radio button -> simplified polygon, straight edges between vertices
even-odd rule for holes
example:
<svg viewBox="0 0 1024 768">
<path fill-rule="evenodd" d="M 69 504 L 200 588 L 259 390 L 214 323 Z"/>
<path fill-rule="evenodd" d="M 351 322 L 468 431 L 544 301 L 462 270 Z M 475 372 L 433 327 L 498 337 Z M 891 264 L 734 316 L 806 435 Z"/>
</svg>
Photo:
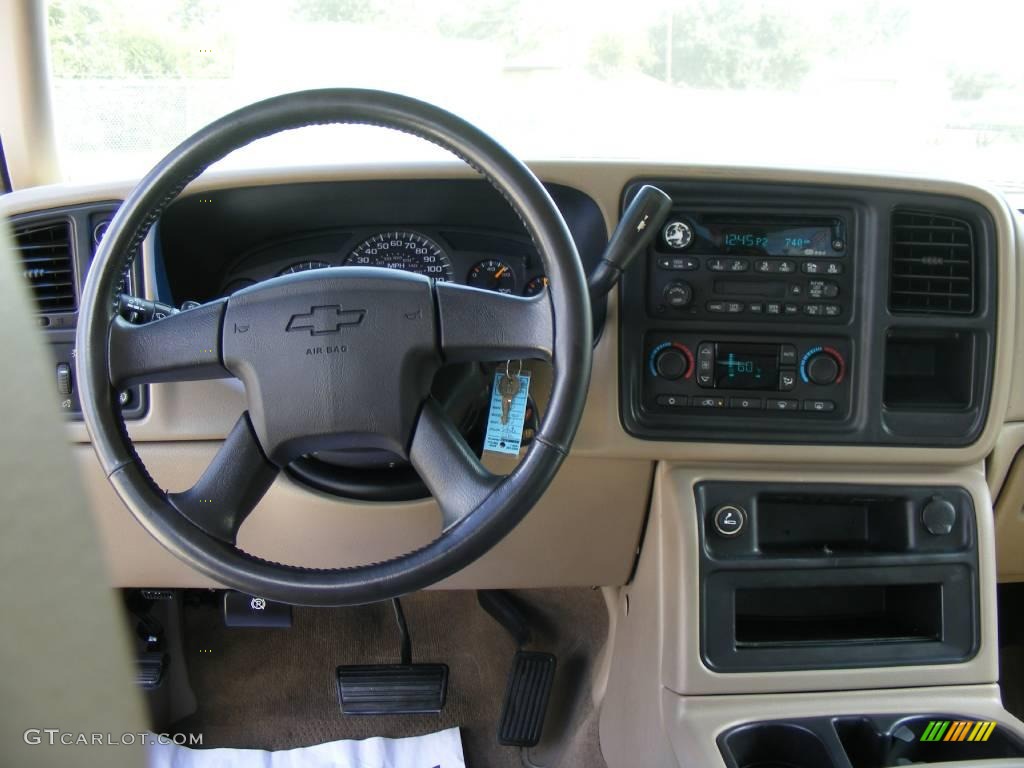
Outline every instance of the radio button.
<svg viewBox="0 0 1024 768">
<path fill-rule="evenodd" d="M 833 275 L 839 275 L 843 273 L 843 264 L 836 262 L 830 262 L 825 265 L 824 274 Z"/>
<path fill-rule="evenodd" d="M 774 262 L 766 260 L 760 260 L 755 263 L 755 271 L 763 273 L 769 273 L 777 271 L 777 262 Z"/>
<path fill-rule="evenodd" d="M 836 402 L 829 400 L 805 400 L 803 403 L 803 410 L 815 412 L 834 412 L 836 408 Z"/>
<path fill-rule="evenodd" d="M 842 310 L 840 305 L 836 304 L 824 304 L 824 315 L 827 317 L 836 317 L 840 315 Z"/>
<path fill-rule="evenodd" d="M 686 256 L 662 256 L 657 258 L 657 266 L 661 269 L 672 271 L 691 271 L 699 269 L 700 262 L 697 258 Z"/>
<path fill-rule="evenodd" d="M 693 296 L 693 289 L 689 284 L 683 281 L 674 281 L 666 286 L 663 291 L 663 297 L 666 303 L 673 308 L 678 309 L 682 309 L 686 307 L 691 303 Z"/>
<path fill-rule="evenodd" d="M 726 311 L 726 307 L 725 302 L 718 301 L 707 302 L 706 307 L 707 311 L 713 313 L 723 313 Z"/>
<path fill-rule="evenodd" d="M 778 315 L 782 313 L 782 306 L 780 303 L 770 302 L 766 304 L 766 308 L 767 314 L 772 315 Z"/>
<path fill-rule="evenodd" d="M 661 407 L 676 408 L 685 407 L 688 402 L 688 398 L 683 395 L 664 395 L 658 395 L 656 399 L 656 404 Z"/>
<path fill-rule="evenodd" d="M 747 308 L 750 313 L 757 314 L 763 314 L 764 310 L 764 304 L 760 302 L 748 304 Z"/>
<path fill-rule="evenodd" d="M 821 263 L 812 261 L 807 261 L 802 263 L 802 271 L 806 274 L 823 274 L 823 266 Z"/>
<path fill-rule="evenodd" d="M 839 294 L 839 287 L 837 283 L 831 281 L 821 280 L 810 280 L 808 286 L 808 292 L 811 299 L 827 299 L 836 298 Z"/>
<path fill-rule="evenodd" d="M 821 316 L 824 314 L 823 305 L 819 304 L 806 304 L 803 309 L 805 315 L 812 316 Z"/>
<path fill-rule="evenodd" d="M 725 302 L 725 312 L 731 314 L 735 314 L 742 313 L 744 309 L 744 304 L 741 302 Z"/>
<path fill-rule="evenodd" d="M 750 268 L 750 262 L 745 259 L 732 259 L 728 264 L 728 271 L 735 272 L 747 272 Z"/>
<path fill-rule="evenodd" d="M 777 272 L 787 274 L 796 272 L 796 263 L 792 261 L 780 261 L 778 263 Z"/>
<path fill-rule="evenodd" d="M 791 366 L 796 364 L 797 360 L 797 351 L 795 346 L 790 344 L 784 344 L 780 346 L 780 365 L 785 366 Z"/>
<path fill-rule="evenodd" d="M 804 288 L 801 284 L 797 283 L 792 283 L 787 286 L 787 296 L 794 298 L 798 298 L 802 297 L 804 292 Z"/>
<path fill-rule="evenodd" d="M 723 272 L 727 270 L 727 264 L 726 260 L 719 258 L 709 259 L 706 263 L 708 270 L 715 272 Z"/>
<path fill-rule="evenodd" d="M 789 391 L 793 390 L 796 384 L 796 375 L 795 371 L 782 371 L 779 376 L 779 383 L 778 387 L 779 391 Z"/>
<path fill-rule="evenodd" d="M 799 401 L 795 399 L 767 399 L 767 407 L 769 410 L 784 411 L 796 411 L 799 407 Z"/>
<path fill-rule="evenodd" d="M 800 310 L 800 306 L 796 304 L 791 303 L 787 303 L 784 307 L 784 311 L 786 315 L 794 315 L 799 314 Z"/>
<path fill-rule="evenodd" d="M 726 408 L 726 402 L 724 398 L 718 397 L 698 397 L 693 399 L 691 406 L 705 408 Z"/>
<path fill-rule="evenodd" d="M 754 398 L 734 397 L 730 398 L 729 405 L 730 409 L 755 410 L 761 410 L 761 398 Z"/>
</svg>

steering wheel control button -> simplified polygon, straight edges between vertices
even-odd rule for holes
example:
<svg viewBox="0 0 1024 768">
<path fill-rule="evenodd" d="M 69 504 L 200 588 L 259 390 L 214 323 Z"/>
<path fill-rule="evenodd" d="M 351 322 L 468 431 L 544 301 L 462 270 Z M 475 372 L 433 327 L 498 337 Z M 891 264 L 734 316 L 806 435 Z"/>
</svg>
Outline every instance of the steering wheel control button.
<svg viewBox="0 0 1024 768">
<path fill-rule="evenodd" d="M 694 239 L 694 233 L 692 227 L 685 222 L 678 220 L 673 220 L 666 224 L 662 232 L 663 240 L 668 247 L 675 250 L 682 250 L 690 246 Z"/>
<path fill-rule="evenodd" d="M 725 537 L 734 537 L 740 534 L 746 526 L 746 513 L 741 507 L 734 505 L 723 505 L 717 509 L 714 513 L 712 522 L 715 529 L 718 534 Z"/>
<path fill-rule="evenodd" d="M 292 624 L 292 609 L 290 605 L 271 601 L 259 596 L 254 596 L 227 589 L 224 594 L 223 606 L 224 622 L 226 627 L 267 628 L 290 628 Z"/>
<path fill-rule="evenodd" d="M 677 309 L 682 309 L 688 307 L 693 298 L 693 290 L 689 283 L 682 281 L 675 281 L 668 284 L 664 289 L 663 294 L 663 298 L 666 304 L 672 308 Z"/>
<path fill-rule="evenodd" d="M 941 497 L 933 497 L 924 507 L 922 511 L 922 522 L 929 533 L 936 536 L 947 535 L 951 533 L 957 521 L 957 509 L 950 501 Z"/>
</svg>

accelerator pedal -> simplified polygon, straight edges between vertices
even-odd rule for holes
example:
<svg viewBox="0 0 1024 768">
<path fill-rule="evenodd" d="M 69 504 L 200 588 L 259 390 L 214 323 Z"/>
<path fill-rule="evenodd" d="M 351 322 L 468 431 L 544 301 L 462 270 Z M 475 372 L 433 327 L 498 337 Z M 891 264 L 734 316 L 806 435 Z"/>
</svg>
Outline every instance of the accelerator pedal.
<svg viewBox="0 0 1024 768">
<path fill-rule="evenodd" d="M 557 667 L 556 657 L 549 653 L 523 650 L 523 646 L 532 643 L 532 636 L 526 616 L 510 595 L 503 590 L 480 590 L 478 594 L 478 601 L 485 611 L 508 631 L 517 646 L 507 685 L 498 731 L 498 742 L 503 746 L 532 747 L 539 744 Z"/>
<path fill-rule="evenodd" d="M 445 664 L 413 664 L 409 632 L 400 602 L 397 598 L 392 601 L 401 644 L 401 663 L 377 665 L 345 665 L 337 667 L 337 686 L 342 714 L 357 716 L 413 714 L 437 714 L 445 706 L 449 669 Z"/>
<path fill-rule="evenodd" d="M 537 745 L 541 737 L 548 703 L 555 675 L 556 657 L 549 653 L 520 650 L 515 654 L 505 696 L 498 732 L 498 743 L 507 746 L 532 747 Z"/>
</svg>

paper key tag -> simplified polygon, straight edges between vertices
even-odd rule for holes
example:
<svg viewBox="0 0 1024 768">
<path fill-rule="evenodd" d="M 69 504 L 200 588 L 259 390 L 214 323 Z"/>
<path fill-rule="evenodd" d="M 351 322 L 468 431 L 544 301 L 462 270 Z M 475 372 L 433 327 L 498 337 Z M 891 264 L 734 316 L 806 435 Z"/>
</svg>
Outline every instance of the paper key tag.
<svg viewBox="0 0 1024 768">
<path fill-rule="evenodd" d="M 484 448 L 487 451 L 512 455 L 518 455 L 521 446 L 529 392 L 530 377 L 529 373 L 523 372 L 519 373 L 520 387 L 517 393 L 513 398 L 506 423 L 502 423 L 502 395 L 499 390 L 500 381 L 506 375 L 503 371 L 495 374 L 492 390 Z"/>
</svg>

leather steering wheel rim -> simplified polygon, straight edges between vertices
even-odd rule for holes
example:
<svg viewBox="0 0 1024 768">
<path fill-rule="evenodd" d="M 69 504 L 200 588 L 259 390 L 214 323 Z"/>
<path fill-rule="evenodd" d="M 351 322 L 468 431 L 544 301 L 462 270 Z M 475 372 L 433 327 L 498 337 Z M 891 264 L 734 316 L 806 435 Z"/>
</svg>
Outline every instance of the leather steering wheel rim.
<svg viewBox="0 0 1024 768">
<path fill-rule="evenodd" d="M 105 475 L 133 515 L 158 542 L 186 564 L 229 588 L 293 604 L 327 606 L 353 605 L 386 599 L 424 588 L 460 570 L 488 551 L 519 523 L 546 490 L 568 451 L 581 417 L 591 372 L 591 314 L 585 278 L 573 239 L 555 203 L 531 171 L 488 135 L 451 113 L 424 102 L 392 93 L 354 89 L 325 89 L 288 94 L 253 104 L 219 119 L 180 144 L 142 180 L 118 210 L 95 257 L 83 289 L 76 337 L 79 392 L 83 416 Z M 456 286 L 429 284 L 440 361 L 528 356 L 552 361 L 551 397 L 534 440 L 513 472 L 502 479 L 489 474 L 428 397 L 422 401 L 407 450 L 442 508 L 445 526 L 440 536 L 421 548 L 386 561 L 344 568 L 316 569 L 267 561 L 238 549 L 233 538 L 248 511 L 209 514 L 195 505 L 222 490 L 237 506 L 255 506 L 280 468 L 265 454 L 261 438 L 268 418 L 263 407 L 245 413 L 218 454 L 225 466 L 212 466 L 191 492 L 168 494 L 152 479 L 135 451 L 117 404 L 118 387 L 128 382 L 190 380 L 221 377 L 247 370 L 241 362 L 231 371 L 234 339 L 228 331 L 234 296 L 142 326 L 129 326 L 117 314 L 119 285 L 147 233 L 169 204 L 211 164 L 248 143 L 290 129 L 329 123 L 374 125 L 408 133 L 447 149 L 488 179 L 520 217 L 539 253 L 551 286 L 537 298 L 523 299 Z M 342 290 L 394 288 L 425 296 L 428 289 L 421 280 L 344 267 L 321 279 Z M 305 279 L 266 288 L 266 297 L 276 300 L 283 292 L 324 290 Z M 243 456 L 253 463 L 234 466 Z"/>
</svg>

